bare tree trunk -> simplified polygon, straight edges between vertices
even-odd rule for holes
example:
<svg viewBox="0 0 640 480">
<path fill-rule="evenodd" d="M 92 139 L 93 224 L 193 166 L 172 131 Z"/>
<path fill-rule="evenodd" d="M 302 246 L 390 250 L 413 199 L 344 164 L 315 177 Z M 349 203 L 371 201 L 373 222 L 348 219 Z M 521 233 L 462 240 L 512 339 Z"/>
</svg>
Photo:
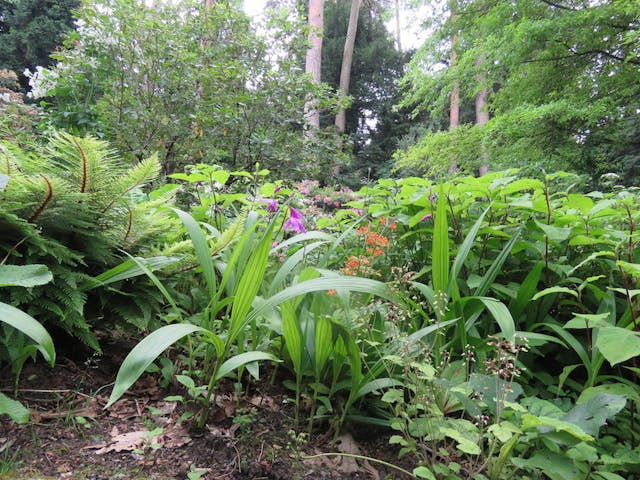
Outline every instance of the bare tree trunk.
<svg viewBox="0 0 640 480">
<path fill-rule="evenodd" d="M 396 34 L 396 39 L 397 47 L 398 51 L 402 51 L 401 39 L 400 18 L 400 0 L 395 0 L 395 12 Z"/>
<path fill-rule="evenodd" d="M 481 126 L 485 125 L 489 120 L 489 112 L 487 106 L 487 101 L 488 93 L 486 76 L 483 74 L 478 74 L 478 80 L 480 84 L 480 89 L 476 95 L 475 103 L 476 125 Z M 487 154 L 484 145 L 481 145 L 481 155 L 482 163 L 479 169 L 479 176 L 485 175 L 489 171 L 489 167 L 487 163 Z M 485 62 L 481 59 L 476 59 L 475 64 L 480 67 Z"/>
<path fill-rule="evenodd" d="M 453 86 L 450 98 L 450 119 L 449 128 L 451 132 L 460 126 L 460 84 L 457 80 Z M 452 47 L 450 68 L 453 68 L 457 62 L 457 54 L 455 50 L 458 38 L 458 34 L 454 32 L 452 39 Z M 448 168 L 449 173 L 455 173 L 457 170 L 457 161 L 455 157 L 450 158 L 449 170 Z M 455 21 L 455 16 L 452 12 L 452 21 Z"/>
<path fill-rule="evenodd" d="M 340 78 L 340 94 L 342 101 L 347 96 L 349 92 L 350 76 L 354 50 L 361 0 L 352 0 L 348 28 L 344 46 Z M 344 134 L 346 129 L 346 112 L 345 108 L 341 106 L 336 116 L 335 123 L 336 129 L 338 134 Z"/>
<path fill-rule="evenodd" d="M 305 72 L 311 74 L 314 83 L 320 84 L 321 80 L 321 58 L 322 44 L 323 22 L 323 12 L 324 0 L 309 0 L 308 20 L 310 28 L 309 37 L 310 48 L 307 51 L 306 57 Z M 312 135 L 320 129 L 320 113 L 317 107 L 317 101 L 310 97 L 305 104 L 305 128 L 308 134 Z"/>
</svg>

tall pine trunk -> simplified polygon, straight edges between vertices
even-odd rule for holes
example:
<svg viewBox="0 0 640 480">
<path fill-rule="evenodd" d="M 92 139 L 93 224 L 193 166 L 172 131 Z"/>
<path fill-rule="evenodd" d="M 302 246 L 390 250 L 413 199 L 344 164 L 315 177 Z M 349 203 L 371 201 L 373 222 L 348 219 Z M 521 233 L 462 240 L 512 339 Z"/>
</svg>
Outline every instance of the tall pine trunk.
<svg viewBox="0 0 640 480">
<path fill-rule="evenodd" d="M 352 0 L 348 28 L 345 41 L 342 62 L 340 78 L 340 95 L 342 101 L 349 94 L 350 76 L 357 30 L 359 13 L 361 0 Z M 344 134 L 346 129 L 346 109 L 341 106 L 336 116 L 335 123 L 336 129 L 338 134 Z"/>
<path fill-rule="evenodd" d="M 489 113 L 487 103 L 488 92 L 486 75 L 480 72 L 477 76 L 480 88 L 477 94 L 476 93 L 475 103 L 476 125 L 481 126 L 485 125 L 489 120 Z M 479 176 L 485 175 L 489 171 L 488 158 L 484 144 L 480 145 L 481 153 L 481 164 L 479 168 Z M 477 66 L 481 68 L 484 62 L 483 60 L 478 58 L 475 62 Z"/>
<path fill-rule="evenodd" d="M 452 131 L 459 127 L 460 123 L 460 83 L 456 80 L 453 85 L 450 97 L 450 109 L 449 130 Z M 454 33 L 452 37 L 452 47 L 450 68 L 454 68 L 457 62 L 457 54 L 455 50 L 458 38 L 458 34 Z M 449 165 L 448 173 L 455 173 L 457 170 L 457 161 L 455 157 L 451 157 Z M 452 13 L 451 17 L 453 23 L 455 20 L 455 15 Z"/>
<path fill-rule="evenodd" d="M 306 55 L 305 72 L 311 75 L 314 83 L 320 84 L 321 80 L 321 62 L 324 0 L 309 0 L 308 19 L 310 29 L 308 38 L 310 46 Z M 312 98 L 308 98 L 305 104 L 305 129 L 307 136 L 312 136 L 320 129 L 320 114 L 316 100 Z"/>
</svg>

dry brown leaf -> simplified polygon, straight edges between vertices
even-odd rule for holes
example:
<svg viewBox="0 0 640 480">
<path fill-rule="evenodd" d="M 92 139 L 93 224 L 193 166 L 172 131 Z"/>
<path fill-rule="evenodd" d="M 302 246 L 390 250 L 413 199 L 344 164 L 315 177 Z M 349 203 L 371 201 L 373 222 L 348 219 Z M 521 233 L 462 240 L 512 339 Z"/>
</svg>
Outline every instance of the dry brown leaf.
<svg viewBox="0 0 640 480">
<path fill-rule="evenodd" d="M 129 432 L 112 436 L 111 441 L 100 444 L 88 446 L 87 449 L 97 449 L 94 453 L 99 455 L 111 452 L 133 451 L 143 446 L 149 439 L 149 432 L 146 430 L 136 430 L 138 431 Z M 114 427 L 116 431 L 118 430 Z"/>
<path fill-rule="evenodd" d="M 157 441 L 162 447 L 173 448 L 177 448 L 189 443 L 192 439 L 185 428 L 180 425 L 173 425 L 164 429 L 164 433 L 162 433 Z"/>
<path fill-rule="evenodd" d="M 338 450 L 343 453 L 356 455 L 360 455 L 361 452 L 355 440 L 350 433 L 346 432 L 339 436 L 337 440 Z M 342 473 L 349 474 L 360 472 L 362 470 L 354 457 L 343 456 L 336 468 Z"/>
<path fill-rule="evenodd" d="M 268 409 L 273 412 L 279 411 L 280 407 L 278 403 L 272 398 L 274 397 L 259 395 L 254 395 L 249 399 L 249 403 L 254 406 Z"/>
</svg>

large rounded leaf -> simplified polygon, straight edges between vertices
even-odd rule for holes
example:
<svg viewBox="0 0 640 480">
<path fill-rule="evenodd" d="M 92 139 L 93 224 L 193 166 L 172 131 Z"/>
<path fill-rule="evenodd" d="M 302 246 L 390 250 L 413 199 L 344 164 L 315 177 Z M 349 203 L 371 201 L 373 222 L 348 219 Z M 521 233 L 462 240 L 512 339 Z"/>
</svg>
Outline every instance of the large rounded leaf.
<svg viewBox="0 0 640 480">
<path fill-rule="evenodd" d="M 0 287 L 13 286 L 31 287 L 39 285 L 43 285 L 51 281 L 53 277 L 51 273 L 45 265 L 37 264 L 29 265 L 0 265 Z"/>
<path fill-rule="evenodd" d="M 126 392 L 147 368 L 159 355 L 171 345 L 186 335 L 199 331 L 211 333 L 199 326 L 188 324 L 175 324 L 162 327 L 152 333 L 135 346 L 133 350 L 129 353 L 123 362 L 118 372 L 113 390 L 105 408 L 110 407 L 114 403 Z"/>
</svg>

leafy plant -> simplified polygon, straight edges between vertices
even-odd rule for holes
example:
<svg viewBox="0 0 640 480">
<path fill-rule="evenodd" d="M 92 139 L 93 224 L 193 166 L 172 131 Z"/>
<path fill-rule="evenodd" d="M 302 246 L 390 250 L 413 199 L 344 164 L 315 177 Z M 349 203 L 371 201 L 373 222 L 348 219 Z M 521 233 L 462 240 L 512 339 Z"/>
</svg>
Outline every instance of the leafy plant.
<svg viewBox="0 0 640 480">
<path fill-rule="evenodd" d="M 37 349 L 52 367 L 55 363 L 55 351 L 52 339 L 39 322 L 24 312 L 10 305 L 0 302 L 0 320 L 3 324 L 2 332 L 4 333 L 2 342 L 6 348 L 12 347 L 8 354 L 8 359 L 15 371 L 16 379 L 16 388 L 22 366 L 28 357 L 34 355 Z M 0 287 L 31 287 L 49 283 L 52 279 L 52 275 L 44 265 L 12 266 L 0 264 Z M 17 401 L 11 399 L 4 394 L 0 392 L 0 414 L 8 414 L 16 423 L 26 423 L 29 418 L 29 411 Z M 24 335 L 35 342 L 34 346 L 15 339 L 20 335 Z"/>
</svg>

